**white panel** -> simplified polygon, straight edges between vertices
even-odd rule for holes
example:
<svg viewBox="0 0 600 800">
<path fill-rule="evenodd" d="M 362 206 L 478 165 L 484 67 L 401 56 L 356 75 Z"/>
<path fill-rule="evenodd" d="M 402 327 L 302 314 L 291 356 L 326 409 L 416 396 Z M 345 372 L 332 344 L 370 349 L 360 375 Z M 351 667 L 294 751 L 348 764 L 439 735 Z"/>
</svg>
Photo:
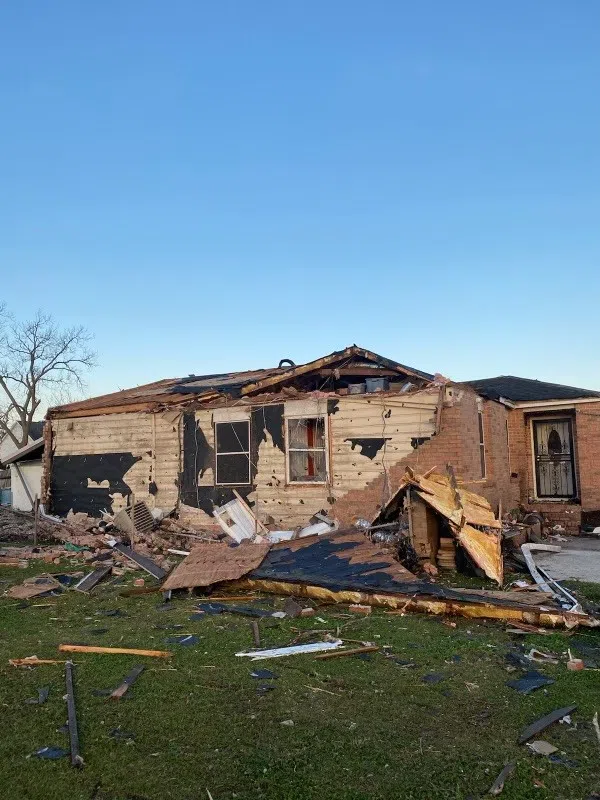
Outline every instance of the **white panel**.
<svg viewBox="0 0 600 800">
<path fill-rule="evenodd" d="M 250 419 L 250 412 L 249 410 L 234 408 L 224 408 L 220 409 L 214 409 L 212 413 L 212 419 L 213 423 L 247 421 Z"/>
<path fill-rule="evenodd" d="M 284 416 L 322 416 L 327 414 L 327 399 L 308 399 L 306 400 L 300 400 L 286 401 L 284 404 Z"/>
</svg>

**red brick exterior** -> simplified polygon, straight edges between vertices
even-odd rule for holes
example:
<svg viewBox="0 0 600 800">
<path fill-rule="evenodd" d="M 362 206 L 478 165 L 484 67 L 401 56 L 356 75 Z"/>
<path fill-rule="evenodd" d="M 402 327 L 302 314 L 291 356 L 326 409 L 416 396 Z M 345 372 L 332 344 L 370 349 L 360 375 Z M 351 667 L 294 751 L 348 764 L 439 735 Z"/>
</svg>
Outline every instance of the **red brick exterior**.
<svg viewBox="0 0 600 800">
<path fill-rule="evenodd" d="M 515 507 L 518 502 L 518 482 L 510 479 L 509 458 L 506 425 L 509 411 L 497 402 L 483 400 L 469 387 L 457 384 L 447 386 L 439 433 L 431 439 L 417 447 L 412 454 L 388 469 L 387 477 L 383 474 L 362 489 L 351 491 L 336 502 L 332 511 L 342 524 L 349 524 L 357 517 L 371 519 L 398 488 L 407 465 L 422 473 L 434 467 L 443 472 L 448 464 L 452 465 L 458 478 L 463 481 L 466 487 L 486 497 L 496 511 L 500 502 L 505 510 Z M 486 465 L 486 477 L 482 478 L 479 431 L 479 408 L 483 412 Z"/>
</svg>

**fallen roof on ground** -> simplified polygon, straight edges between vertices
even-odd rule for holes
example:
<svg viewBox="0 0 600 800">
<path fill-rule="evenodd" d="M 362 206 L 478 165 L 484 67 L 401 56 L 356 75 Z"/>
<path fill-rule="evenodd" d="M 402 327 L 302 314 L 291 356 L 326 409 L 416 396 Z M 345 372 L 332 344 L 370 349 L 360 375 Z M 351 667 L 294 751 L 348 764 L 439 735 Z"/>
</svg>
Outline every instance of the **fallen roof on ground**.
<svg viewBox="0 0 600 800">
<path fill-rule="evenodd" d="M 216 542 L 207 544 L 199 544 L 194 547 L 189 555 L 175 568 L 162 587 L 164 591 L 183 588 L 206 587 L 224 581 L 239 579 L 261 564 L 270 547 L 270 543 L 255 543 L 243 542 L 239 545 L 233 547 L 224 543 Z"/>
</svg>

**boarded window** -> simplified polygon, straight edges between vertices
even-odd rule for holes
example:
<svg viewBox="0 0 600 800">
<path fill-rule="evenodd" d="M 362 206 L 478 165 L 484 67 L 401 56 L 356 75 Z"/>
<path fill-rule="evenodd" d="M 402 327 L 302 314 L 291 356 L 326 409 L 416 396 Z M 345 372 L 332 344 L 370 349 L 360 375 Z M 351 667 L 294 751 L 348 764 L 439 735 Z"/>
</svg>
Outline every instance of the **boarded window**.
<svg viewBox="0 0 600 800">
<path fill-rule="evenodd" d="M 288 479 L 290 483 L 323 483 L 327 481 L 326 428 L 325 417 L 287 418 L 287 441 Z"/>
<path fill-rule="evenodd" d="M 247 485 L 251 482 L 250 465 L 250 421 L 239 421 L 237 422 L 225 422 L 215 423 L 216 485 Z"/>
</svg>

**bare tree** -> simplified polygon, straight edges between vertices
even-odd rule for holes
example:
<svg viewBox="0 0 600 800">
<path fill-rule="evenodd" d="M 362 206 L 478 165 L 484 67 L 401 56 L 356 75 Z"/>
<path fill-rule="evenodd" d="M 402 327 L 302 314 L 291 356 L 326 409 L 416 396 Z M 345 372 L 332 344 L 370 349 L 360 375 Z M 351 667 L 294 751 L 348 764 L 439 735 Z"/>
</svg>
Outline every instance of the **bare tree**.
<svg viewBox="0 0 600 800">
<path fill-rule="evenodd" d="M 0 305 L 0 438 L 7 434 L 18 448 L 27 443 L 33 418 L 42 403 L 75 390 L 83 391 L 84 386 L 82 380 L 85 371 L 95 365 L 96 355 L 88 346 L 92 337 L 83 326 L 61 329 L 51 316 L 39 311 L 31 321 L 19 322 Z M 15 421 L 20 424 L 20 431 L 12 432 Z"/>
</svg>

